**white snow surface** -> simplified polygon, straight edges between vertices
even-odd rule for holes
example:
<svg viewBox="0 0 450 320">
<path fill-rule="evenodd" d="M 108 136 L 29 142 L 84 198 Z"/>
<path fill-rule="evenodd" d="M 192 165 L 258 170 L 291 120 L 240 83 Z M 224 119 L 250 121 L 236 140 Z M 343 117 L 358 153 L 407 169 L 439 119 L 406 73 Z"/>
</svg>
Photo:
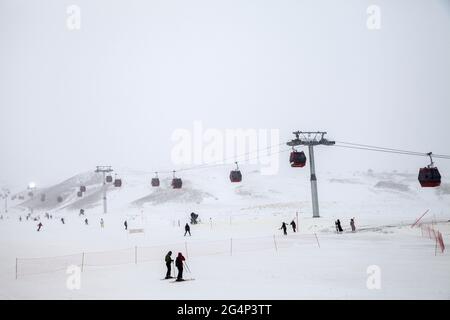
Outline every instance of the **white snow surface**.
<svg viewBox="0 0 450 320">
<path fill-rule="evenodd" d="M 29 198 L 25 190 L 15 193 L 25 195 L 25 199 L 10 201 L 10 209 L 0 222 L 0 298 L 5 299 L 450 299 L 450 254 L 436 250 L 436 242 L 421 234 L 421 229 L 410 226 L 428 209 L 422 222 L 431 224 L 442 233 L 446 244 L 450 243 L 450 187 L 444 182 L 440 188 L 420 188 L 416 173 L 383 172 L 319 173 L 318 178 L 321 218 L 312 218 L 308 169 L 296 169 L 273 176 L 263 176 L 253 167 L 242 166 L 243 176 L 242 183 L 229 183 L 227 170 L 214 168 L 182 173 L 183 189 L 177 190 L 170 189 L 170 177 L 162 177 L 159 189 L 150 187 L 151 174 L 127 169 L 118 170 L 123 181 L 122 188 L 107 187 L 108 213 L 103 215 L 101 196 L 101 179 L 94 173 L 86 172 L 56 185 L 34 191 L 34 198 Z M 165 273 L 164 257 L 168 250 L 186 255 L 189 270 L 185 269 L 185 277 L 196 280 L 183 283 L 161 281 Z M 66 266 L 79 263 L 83 252 L 84 258 L 80 289 L 71 290 L 67 286 Z M 379 266 L 381 288 L 368 289 L 368 266 Z M 280 227 L 283 221 L 290 223 L 297 213 L 299 217 L 299 232 L 294 234 L 289 227 L 288 236 L 283 236 Z M 184 226 L 191 212 L 198 212 L 201 222 L 191 226 L 192 237 L 184 237 Z M 130 229 L 143 228 L 145 233 L 130 234 L 124 230 L 123 221 L 128 220 Z M 44 228 L 36 233 L 37 222 L 24 217 L 32 210 L 32 217 L 39 216 Z M 333 222 L 340 218 L 345 233 L 336 234 Z M 87 187 L 87 193 L 80 198 L 75 195 L 81 184 Z M 357 233 L 350 232 L 349 219 L 355 217 Z M 80 208 L 85 209 L 86 217 L 78 217 Z M 45 211 L 54 217 L 50 220 L 44 217 Z M 46 201 L 41 201 L 40 194 L 46 194 Z M 63 202 L 55 201 L 58 196 L 63 196 Z M 101 217 L 106 227 L 100 228 Z M 67 222 L 63 225 L 60 220 L 61 216 Z M 90 225 L 83 224 L 87 217 Z M 16 257 L 18 263 L 16 280 Z"/>
</svg>

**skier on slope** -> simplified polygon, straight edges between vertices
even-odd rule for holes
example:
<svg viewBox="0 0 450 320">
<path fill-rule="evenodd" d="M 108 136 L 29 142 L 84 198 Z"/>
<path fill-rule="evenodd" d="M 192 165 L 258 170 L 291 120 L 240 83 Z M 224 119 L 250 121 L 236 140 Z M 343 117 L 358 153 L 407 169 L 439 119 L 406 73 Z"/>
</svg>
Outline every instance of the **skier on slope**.
<svg viewBox="0 0 450 320">
<path fill-rule="evenodd" d="M 165 257 L 165 261 L 167 269 L 167 273 L 166 274 L 165 279 L 169 279 L 172 278 L 171 275 L 171 264 L 172 264 L 174 260 L 171 258 L 172 252 L 173 251 L 169 251 L 166 255 Z"/>
<path fill-rule="evenodd" d="M 125 230 L 127 230 L 128 226 L 127 222 L 125 219 L 124 224 Z"/>
<path fill-rule="evenodd" d="M 37 231 L 39 232 L 43 225 L 41 222 L 39 222 Z"/>
<path fill-rule="evenodd" d="M 351 218 L 350 221 L 350 225 L 353 233 L 354 232 L 356 231 L 355 225 L 354 218 Z"/>
<path fill-rule="evenodd" d="M 61 218 L 62 225 L 63 224 L 65 224 L 65 222 L 64 218 Z"/>
<path fill-rule="evenodd" d="M 100 221 L 101 228 L 104 228 L 104 221 L 102 217 Z"/>
<path fill-rule="evenodd" d="M 280 230 L 282 229 L 285 236 L 286 234 L 287 236 L 287 226 L 285 222 L 283 222 L 281 227 Z"/>
<path fill-rule="evenodd" d="M 178 271 L 178 273 L 176 281 L 184 281 L 182 275 L 183 277 L 183 261 L 185 261 L 185 259 L 181 252 L 179 252 L 175 262 L 175 266 L 177 267 Z"/>
<path fill-rule="evenodd" d="M 294 220 L 292 220 L 292 222 L 290 224 L 292 227 L 294 234 L 296 231 L 296 224 Z"/>
<path fill-rule="evenodd" d="M 335 223 L 336 225 L 337 231 L 338 233 L 343 232 L 343 230 L 341 226 L 341 223 L 339 219 L 337 219 Z"/>
<path fill-rule="evenodd" d="M 88 225 L 88 219 L 86 217 L 85 221 L 85 225 Z"/>
<path fill-rule="evenodd" d="M 190 237 L 191 236 L 190 227 L 188 223 L 186 223 L 185 228 L 185 233 L 184 235 L 185 237 L 188 232 Z"/>
</svg>

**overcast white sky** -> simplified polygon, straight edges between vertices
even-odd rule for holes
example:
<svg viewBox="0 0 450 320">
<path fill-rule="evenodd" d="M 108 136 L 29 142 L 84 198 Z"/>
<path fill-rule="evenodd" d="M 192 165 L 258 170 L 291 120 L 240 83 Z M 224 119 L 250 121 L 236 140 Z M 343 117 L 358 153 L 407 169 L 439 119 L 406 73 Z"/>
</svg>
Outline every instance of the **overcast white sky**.
<svg viewBox="0 0 450 320">
<path fill-rule="evenodd" d="M 57 182 L 81 171 L 93 169 L 100 163 L 152 171 L 170 168 L 171 134 L 177 128 L 191 129 L 195 120 L 201 120 L 205 127 L 223 129 L 231 128 L 280 129 L 282 140 L 290 139 L 292 130 L 326 130 L 332 139 L 422 151 L 450 154 L 450 7 L 449 0 L 384 1 L 342 0 L 126 0 L 119 1 L 105 0 L 0 0 L 0 183 L 18 186 L 33 180 L 42 185 Z M 323 147 L 318 153 L 318 166 L 323 170 L 400 169 L 414 170 L 427 163 L 427 159 Z M 73 3 L 81 8 L 81 31 L 69 31 L 66 26 L 66 8 Z M 381 8 L 381 30 L 368 30 L 366 9 L 373 3 Z M 450 176 L 450 160 L 439 160 L 437 164 Z"/>
</svg>

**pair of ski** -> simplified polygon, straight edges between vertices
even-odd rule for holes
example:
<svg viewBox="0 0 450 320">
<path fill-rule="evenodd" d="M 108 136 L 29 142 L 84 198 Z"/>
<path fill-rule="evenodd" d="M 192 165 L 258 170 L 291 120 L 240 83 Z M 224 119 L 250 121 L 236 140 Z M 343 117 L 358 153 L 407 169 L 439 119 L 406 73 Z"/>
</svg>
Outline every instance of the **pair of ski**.
<svg viewBox="0 0 450 320">
<path fill-rule="evenodd" d="M 176 280 L 170 281 L 170 283 L 183 282 L 188 281 L 192 281 L 196 279 L 191 278 L 189 279 L 183 279 L 178 281 Z M 175 277 L 170 277 L 168 278 L 164 278 L 160 280 L 163 280 L 175 279 Z"/>
</svg>

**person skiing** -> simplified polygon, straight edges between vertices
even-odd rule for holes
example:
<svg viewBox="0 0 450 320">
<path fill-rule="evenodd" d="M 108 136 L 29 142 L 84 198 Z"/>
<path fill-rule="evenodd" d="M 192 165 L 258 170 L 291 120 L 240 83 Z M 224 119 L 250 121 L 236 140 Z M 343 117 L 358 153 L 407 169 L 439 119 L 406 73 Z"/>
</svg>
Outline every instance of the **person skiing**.
<svg viewBox="0 0 450 320">
<path fill-rule="evenodd" d="M 343 230 L 341 226 L 341 223 L 339 219 L 337 219 L 336 224 L 336 226 L 338 233 L 343 232 Z"/>
<path fill-rule="evenodd" d="M 179 252 L 177 257 L 175 261 L 175 266 L 177 267 L 178 271 L 178 273 L 176 281 L 184 281 L 182 276 L 183 274 L 183 261 L 185 261 L 185 259 L 181 252 Z"/>
<path fill-rule="evenodd" d="M 190 227 L 188 223 L 186 223 L 185 228 L 185 233 L 184 235 L 185 237 L 188 232 L 190 237 L 191 236 Z"/>
<path fill-rule="evenodd" d="M 85 225 L 88 225 L 88 219 L 86 217 L 85 221 Z"/>
<path fill-rule="evenodd" d="M 172 252 L 173 251 L 169 251 L 166 255 L 165 257 L 165 261 L 167 269 L 167 273 L 166 274 L 165 279 L 169 279 L 172 278 L 171 273 L 171 265 L 174 260 L 171 258 Z"/>
<path fill-rule="evenodd" d="M 355 225 L 354 218 L 351 218 L 350 221 L 350 225 L 353 233 L 354 232 L 356 231 Z"/>
<path fill-rule="evenodd" d="M 65 222 L 64 218 L 61 218 L 62 225 L 63 224 L 65 224 Z"/>
<path fill-rule="evenodd" d="M 125 230 L 127 230 L 128 226 L 127 222 L 125 219 L 124 224 Z"/>
<path fill-rule="evenodd" d="M 280 230 L 282 229 L 285 236 L 286 234 L 287 236 L 287 227 L 285 222 L 283 222 L 281 227 Z"/>
<path fill-rule="evenodd" d="M 294 234 L 296 231 L 296 224 L 294 220 L 292 220 L 292 222 L 290 224 L 292 227 Z"/>
<path fill-rule="evenodd" d="M 22 217 L 20 215 L 19 219 L 20 223 L 22 221 Z"/>
<path fill-rule="evenodd" d="M 104 221 L 102 217 L 100 221 L 101 228 L 104 228 Z"/>
<path fill-rule="evenodd" d="M 39 232 L 43 225 L 41 222 L 39 222 L 37 231 Z"/>
</svg>

